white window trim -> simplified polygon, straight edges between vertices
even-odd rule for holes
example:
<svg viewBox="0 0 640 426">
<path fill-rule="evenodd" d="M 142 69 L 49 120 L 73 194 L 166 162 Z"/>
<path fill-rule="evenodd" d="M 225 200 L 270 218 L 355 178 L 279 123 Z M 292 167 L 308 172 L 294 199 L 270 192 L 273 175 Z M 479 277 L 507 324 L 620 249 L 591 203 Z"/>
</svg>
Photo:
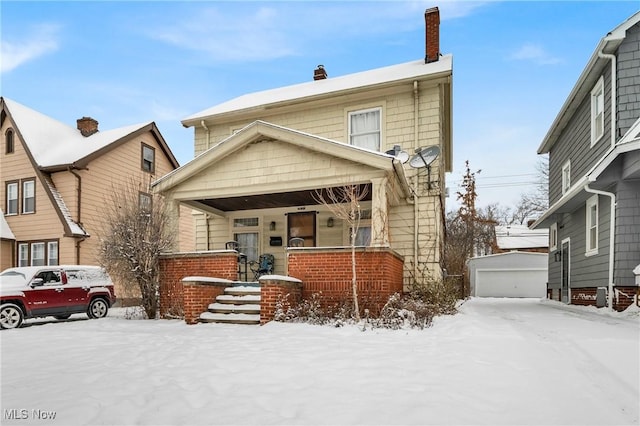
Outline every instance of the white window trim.
<svg viewBox="0 0 640 426">
<path fill-rule="evenodd" d="M 599 224 L 599 214 L 598 195 L 596 194 L 589 198 L 586 202 L 586 226 L 585 233 L 586 231 L 585 242 L 585 255 L 590 256 L 594 255 L 598 253 L 598 246 Z M 591 208 L 595 206 L 596 212 L 595 224 L 591 223 L 591 214 L 590 216 Z M 590 248 L 592 244 L 591 237 L 591 231 L 590 233 L 592 227 L 595 227 L 595 243 L 594 248 Z"/>
<path fill-rule="evenodd" d="M 549 229 L 549 250 L 552 251 L 556 251 L 558 248 L 558 228 L 557 223 L 552 223 Z"/>
<path fill-rule="evenodd" d="M 590 116 L 591 130 L 591 148 L 604 136 L 604 120 L 605 110 L 604 106 L 605 102 L 604 97 L 604 81 L 603 76 L 601 76 L 591 92 L 591 112 Z M 601 130 L 601 134 L 596 134 L 596 129 L 597 127 L 596 122 L 597 118 L 595 114 L 597 106 L 599 94 L 601 94 L 602 98 L 602 114 L 600 118 Z"/>
<path fill-rule="evenodd" d="M 562 187 L 562 195 L 563 195 L 570 189 L 571 185 L 571 161 L 567 160 L 562 167 L 562 177 L 561 181 Z"/>
</svg>

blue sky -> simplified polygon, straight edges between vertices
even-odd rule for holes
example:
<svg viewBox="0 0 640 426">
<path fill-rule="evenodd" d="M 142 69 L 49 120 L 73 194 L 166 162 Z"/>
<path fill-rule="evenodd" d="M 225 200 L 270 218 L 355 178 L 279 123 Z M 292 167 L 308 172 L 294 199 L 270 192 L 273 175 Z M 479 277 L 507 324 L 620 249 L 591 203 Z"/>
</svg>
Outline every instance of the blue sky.
<svg viewBox="0 0 640 426">
<path fill-rule="evenodd" d="M 447 176 L 449 210 L 456 207 L 455 195 L 467 159 L 473 170 L 483 170 L 477 176 L 479 207 L 493 202 L 512 207 L 524 192 L 533 191 L 538 157 L 535 151 L 601 38 L 640 8 L 640 1 L 577 2 L 363 1 L 229 2 L 211 1 L 33 2 L 3 0 L 0 4 L 1 23 L 0 94 L 75 127 L 75 119 L 88 115 L 98 120 L 103 130 L 144 122 L 155 121 L 181 165 L 193 158 L 193 129 L 184 129 L 179 120 L 238 95 L 312 80 L 313 68 L 322 63 L 332 77 L 424 58 L 424 9 L 438 5 L 441 13 L 440 51 L 454 55 L 454 171 Z"/>
</svg>

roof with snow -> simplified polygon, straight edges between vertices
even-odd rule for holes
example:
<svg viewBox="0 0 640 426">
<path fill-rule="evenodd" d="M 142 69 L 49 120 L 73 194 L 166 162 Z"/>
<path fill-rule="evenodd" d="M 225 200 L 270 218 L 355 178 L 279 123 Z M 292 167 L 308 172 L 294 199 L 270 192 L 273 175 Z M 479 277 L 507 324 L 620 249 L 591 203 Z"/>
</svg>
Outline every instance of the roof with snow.
<svg viewBox="0 0 640 426">
<path fill-rule="evenodd" d="M 4 214 L 2 210 L 0 210 L 0 239 L 7 240 L 15 240 L 15 236 L 6 221 Z"/>
<path fill-rule="evenodd" d="M 438 61 L 425 64 L 424 59 L 347 75 L 302 83 L 244 95 L 214 106 L 185 118 L 182 122 L 187 127 L 197 124 L 203 119 L 228 113 L 269 107 L 290 101 L 330 95 L 351 90 L 414 79 L 422 77 L 431 77 L 450 74 L 452 70 L 452 55 L 448 54 L 440 57 Z"/>
<path fill-rule="evenodd" d="M 513 250 L 531 248 L 543 248 L 548 247 L 548 229 L 540 229 L 532 230 L 524 225 L 501 225 L 495 227 L 496 241 L 498 248 L 506 250 Z"/>
<path fill-rule="evenodd" d="M 89 136 L 84 137 L 77 128 L 58 121 L 10 99 L 2 97 L 2 101 L 6 106 L 9 116 L 11 117 L 37 165 L 43 168 L 74 164 L 86 159 L 137 132 L 156 127 L 153 122 L 140 123 L 106 131 L 99 131 Z M 160 143 L 165 150 L 169 158 L 177 168 L 178 164 L 165 142 L 161 139 Z M 158 138 L 162 138 L 158 130 Z"/>
</svg>

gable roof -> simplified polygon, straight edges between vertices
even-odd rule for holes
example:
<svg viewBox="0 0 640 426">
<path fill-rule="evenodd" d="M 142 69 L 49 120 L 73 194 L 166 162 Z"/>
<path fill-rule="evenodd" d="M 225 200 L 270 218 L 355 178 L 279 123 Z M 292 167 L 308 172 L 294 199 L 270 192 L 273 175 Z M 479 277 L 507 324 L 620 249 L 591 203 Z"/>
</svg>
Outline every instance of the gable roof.
<svg viewBox="0 0 640 426">
<path fill-rule="evenodd" d="M 141 123 L 105 131 L 100 131 L 86 137 L 82 135 L 78 129 L 56 120 L 10 99 L 2 97 L 0 103 L 2 107 L 12 119 L 21 138 L 26 144 L 34 165 L 42 169 L 63 169 L 69 165 L 84 166 L 92 159 L 104 152 L 114 148 L 138 134 L 151 131 L 167 157 L 174 167 L 180 166 L 154 122 Z"/>
<path fill-rule="evenodd" d="M 438 61 L 425 64 L 424 60 L 414 61 L 342 76 L 313 81 L 247 94 L 230 100 L 199 112 L 183 119 L 182 124 L 186 127 L 197 125 L 203 120 L 226 115 L 231 113 L 258 111 L 283 105 L 293 102 L 297 103 L 307 100 L 333 96 L 346 92 L 390 84 L 395 84 L 404 81 L 450 75 L 452 71 L 452 54 L 442 55 Z"/>
<path fill-rule="evenodd" d="M 519 225 L 518 224 L 505 226 L 501 225 L 495 227 L 496 241 L 498 248 L 507 250 L 531 248 L 539 248 L 548 247 L 548 229 L 532 230 L 524 225 Z"/>
<path fill-rule="evenodd" d="M 589 60 L 586 66 L 549 129 L 537 151 L 538 154 L 545 154 L 549 152 L 551 148 L 558 138 L 586 95 L 590 93 L 602 71 L 609 61 L 609 59 L 599 57 L 599 53 L 614 53 L 626 37 L 626 32 L 640 21 L 640 11 L 633 15 L 602 38 Z"/>
<path fill-rule="evenodd" d="M 376 169 L 394 171 L 398 175 L 403 190 L 408 197 L 410 191 L 404 171 L 401 165 L 395 157 L 387 154 L 350 145 L 337 141 L 266 122 L 257 120 L 202 153 L 186 164 L 164 176 L 152 183 L 152 187 L 157 191 L 166 191 L 171 189 L 214 164 L 253 142 L 263 139 L 274 139 L 302 147 L 306 149 L 366 165 Z"/>
</svg>

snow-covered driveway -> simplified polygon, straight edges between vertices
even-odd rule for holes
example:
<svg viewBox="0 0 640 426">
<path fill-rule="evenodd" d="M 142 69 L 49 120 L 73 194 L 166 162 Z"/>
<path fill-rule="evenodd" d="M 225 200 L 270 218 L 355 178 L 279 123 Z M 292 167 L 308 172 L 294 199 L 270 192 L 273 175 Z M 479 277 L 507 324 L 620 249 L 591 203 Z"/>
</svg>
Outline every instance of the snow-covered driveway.
<svg viewBox="0 0 640 426">
<path fill-rule="evenodd" d="M 458 315 L 438 318 L 430 329 L 399 331 L 325 327 L 296 324 L 272 323 L 262 327 L 207 324 L 188 326 L 179 321 L 140 321 L 123 319 L 115 309 L 107 319 L 38 325 L 0 332 L 2 424 L 115 425 L 147 424 L 469 424 L 474 425 L 639 424 L 639 315 L 614 314 L 535 300 L 501 299 L 473 299 L 463 304 Z M 55 419 L 37 419 L 42 413 L 55 414 Z"/>
</svg>

